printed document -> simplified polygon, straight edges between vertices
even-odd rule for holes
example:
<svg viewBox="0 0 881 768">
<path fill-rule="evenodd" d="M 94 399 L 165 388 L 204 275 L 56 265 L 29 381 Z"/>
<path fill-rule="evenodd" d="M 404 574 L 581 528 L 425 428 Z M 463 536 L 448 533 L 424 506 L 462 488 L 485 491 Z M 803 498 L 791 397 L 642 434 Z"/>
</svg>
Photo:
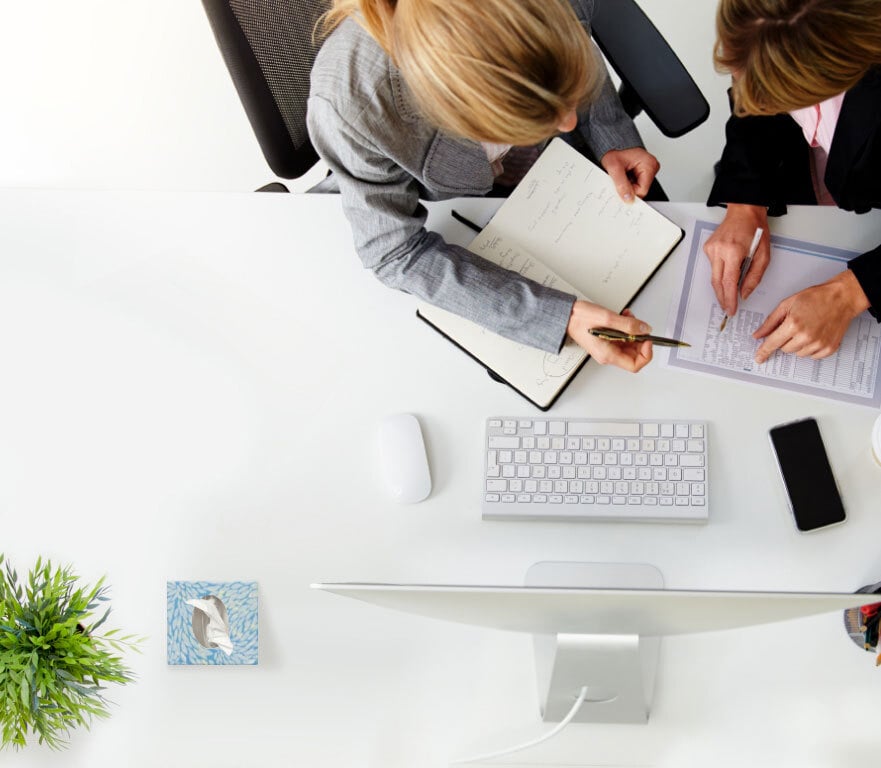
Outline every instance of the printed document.
<svg viewBox="0 0 881 768">
<path fill-rule="evenodd" d="M 881 327 L 867 311 L 853 320 L 837 353 L 820 360 L 777 351 L 762 366 L 754 363 L 754 355 L 761 342 L 753 339 L 752 334 L 783 299 L 803 289 L 826 281 L 846 267 L 846 262 L 858 254 L 854 252 L 777 236 L 771 238 L 771 263 L 757 289 L 744 301 L 739 301 L 737 313 L 728 320 L 724 331 L 719 330 L 724 316 L 711 285 L 711 268 L 702 248 L 717 226 L 706 221 L 696 221 L 692 233 L 685 274 L 673 323 L 672 336 L 688 341 L 692 347 L 672 349 L 667 363 L 672 366 L 875 407 L 881 405 L 879 382 L 881 370 Z"/>
</svg>

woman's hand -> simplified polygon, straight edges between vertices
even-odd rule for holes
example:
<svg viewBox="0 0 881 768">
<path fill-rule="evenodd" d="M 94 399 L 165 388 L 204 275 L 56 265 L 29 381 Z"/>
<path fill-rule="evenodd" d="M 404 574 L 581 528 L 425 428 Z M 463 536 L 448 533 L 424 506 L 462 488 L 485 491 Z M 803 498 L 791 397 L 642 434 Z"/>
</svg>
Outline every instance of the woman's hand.
<svg viewBox="0 0 881 768">
<path fill-rule="evenodd" d="M 650 341 L 632 343 L 606 341 L 590 334 L 589 328 L 609 327 L 631 334 L 644 334 L 652 331 L 648 325 L 634 317 L 628 309 L 619 315 L 605 308 L 587 301 L 577 300 L 573 306 L 567 329 L 568 335 L 591 355 L 600 364 L 610 364 L 636 373 L 652 360 L 652 345 Z"/>
<path fill-rule="evenodd" d="M 620 150 L 611 150 L 605 153 L 601 159 L 601 164 L 614 182 L 620 197 L 624 202 L 633 202 L 634 194 L 640 198 L 646 195 L 660 167 L 658 160 L 643 148 L 639 147 Z"/>
<path fill-rule="evenodd" d="M 803 357 L 809 356 L 815 359 L 827 357 L 837 350 L 852 319 L 869 307 L 869 301 L 852 271 L 847 269 L 825 283 L 801 291 L 783 300 L 766 319 L 753 335 L 755 339 L 765 339 L 755 354 L 755 361 L 760 364 L 765 362 L 777 349 Z"/>
<path fill-rule="evenodd" d="M 770 237 L 768 229 L 767 210 L 762 206 L 729 204 L 723 221 L 707 241 L 704 250 L 711 264 L 712 272 L 711 282 L 718 301 L 724 312 L 730 317 L 736 313 L 738 301 L 737 286 L 742 262 L 747 258 L 749 249 L 757 228 L 761 227 L 764 231 L 754 258 L 742 284 L 741 297 L 745 300 L 758 285 L 770 262 Z"/>
</svg>

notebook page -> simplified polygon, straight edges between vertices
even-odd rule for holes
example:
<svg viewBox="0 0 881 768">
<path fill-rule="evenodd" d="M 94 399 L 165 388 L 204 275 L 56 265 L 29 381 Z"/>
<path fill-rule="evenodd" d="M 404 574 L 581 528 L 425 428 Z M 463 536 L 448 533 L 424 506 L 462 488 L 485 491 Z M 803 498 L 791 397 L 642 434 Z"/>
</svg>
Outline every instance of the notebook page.
<svg viewBox="0 0 881 768">
<path fill-rule="evenodd" d="M 496 214 L 491 223 L 524 250 L 537 256 L 555 273 L 568 282 L 589 293 L 594 301 L 616 311 L 624 309 L 648 278 L 682 237 L 681 229 L 640 199 L 628 204 L 620 200 L 613 182 L 602 170 L 560 139 L 554 139 Z"/>
</svg>

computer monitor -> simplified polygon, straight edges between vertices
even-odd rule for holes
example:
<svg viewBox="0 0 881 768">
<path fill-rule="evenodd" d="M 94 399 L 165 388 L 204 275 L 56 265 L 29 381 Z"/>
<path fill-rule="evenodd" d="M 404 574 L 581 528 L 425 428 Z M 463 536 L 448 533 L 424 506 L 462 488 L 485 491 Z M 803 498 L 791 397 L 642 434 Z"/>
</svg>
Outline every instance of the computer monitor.
<svg viewBox="0 0 881 768">
<path fill-rule="evenodd" d="M 643 564 L 566 563 L 541 562 L 528 569 L 524 586 L 494 586 L 362 583 L 317 583 L 311 587 L 386 607 L 449 621 L 534 634 L 536 670 L 541 712 L 545 721 L 559 721 L 569 710 L 584 685 L 589 693 L 577 716 L 577 721 L 647 723 L 653 692 L 661 636 L 734 629 L 846 609 L 872 602 L 864 593 L 761 592 L 664 589 L 663 577 L 654 566 Z"/>
</svg>

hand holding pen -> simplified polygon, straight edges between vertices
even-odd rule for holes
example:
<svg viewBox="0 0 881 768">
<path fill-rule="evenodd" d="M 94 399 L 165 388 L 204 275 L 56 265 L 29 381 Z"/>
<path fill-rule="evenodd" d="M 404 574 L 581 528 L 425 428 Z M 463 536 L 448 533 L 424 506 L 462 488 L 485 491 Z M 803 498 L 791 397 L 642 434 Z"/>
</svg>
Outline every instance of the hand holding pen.
<svg viewBox="0 0 881 768">
<path fill-rule="evenodd" d="M 757 228 L 754 234 L 746 259 L 742 262 L 738 279 L 736 294 L 740 295 L 744 279 L 751 265 L 757 250 L 763 234 L 763 228 Z M 729 316 L 726 312 L 720 327 L 720 332 L 725 330 Z"/>
<path fill-rule="evenodd" d="M 711 267 L 711 283 L 716 298 L 724 314 L 732 316 L 736 313 L 739 301 L 748 298 L 759 284 L 770 262 L 770 243 L 767 210 L 761 206 L 729 204 L 724 219 L 703 245 Z M 743 262 L 750 250 L 749 246 L 759 228 L 764 231 L 748 269 L 744 272 L 742 268 Z"/>
<path fill-rule="evenodd" d="M 601 364 L 610 364 L 636 373 L 651 361 L 653 355 L 651 340 L 645 339 L 640 341 L 637 337 L 650 333 L 651 329 L 647 324 L 634 317 L 629 310 L 624 310 L 620 315 L 608 309 L 584 300 L 576 300 L 573 306 L 567 329 L 568 335 L 591 355 L 594 360 Z M 598 328 L 606 328 L 621 334 L 624 338 L 614 339 L 621 343 L 611 343 L 598 337 L 593 331 Z"/>
</svg>

